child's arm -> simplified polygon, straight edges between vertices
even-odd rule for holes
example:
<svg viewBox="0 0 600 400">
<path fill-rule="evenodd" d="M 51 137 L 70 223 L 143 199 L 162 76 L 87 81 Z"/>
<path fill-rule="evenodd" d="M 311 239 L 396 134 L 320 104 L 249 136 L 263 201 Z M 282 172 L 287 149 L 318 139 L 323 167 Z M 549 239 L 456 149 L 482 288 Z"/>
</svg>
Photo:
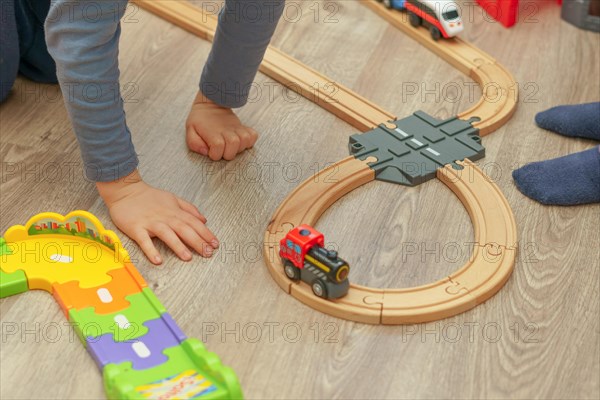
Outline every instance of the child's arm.
<svg viewBox="0 0 600 400">
<path fill-rule="evenodd" d="M 120 19 L 125 11 L 127 0 L 99 1 L 89 1 L 53 0 L 45 26 L 48 48 L 57 65 L 57 72 L 66 106 L 80 146 L 86 174 L 88 178 L 97 182 L 98 189 L 108 207 L 115 225 L 139 244 L 152 262 L 160 263 L 161 259 L 150 238 L 156 236 L 163 240 L 181 259 L 188 260 L 192 257 L 185 244 L 208 257 L 216 246 L 216 237 L 203 225 L 206 221 L 194 206 L 165 191 L 153 188 L 143 182 L 137 172 L 138 161 L 126 122 L 119 86 L 118 51 L 118 42 L 120 34 Z"/>
<path fill-rule="evenodd" d="M 104 182 L 112 181 L 130 174 L 137 168 L 138 161 L 127 125 L 120 90 L 118 60 L 120 29 L 120 19 L 123 15 L 127 4 L 127 0 L 103 1 L 86 1 L 54 0 L 51 4 L 45 27 L 48 50 L 57 64 L 57 73 L 67 110 L 80 147 L 86 175 L 91 181 Z"/>
<path fill-rule="evenodd" d="M 186 125 L 186 135 L 188 147 L 193 151 L 207 156 L 213 160 L 225 159 L 230 160 L 243 151 L 253 146 L 259 136 L 253 129 L 243 125 L 231 109 L 243 106 L 248 100 L 248 96 L 268 92 L 267 88 L 253 87 L 253 82 L 275 29 L 284 9 L 285 0 L 225 0 L 225 6 L 219 16 L 219 21 L 212 48 L 202 73 L 199 92 L 192 107 Z"/>
<path fill-rule="evenodd" d="M 252 87 L 254 79 L 282 14 L 285 4 L 285 0 L 226 0 L 225 5 L 220 14 L 212 48 L 202 73 L 200 87 L 205 96 L 212 101 L 224 107 L 233 108 L 241 107 L 247 102 L 249 93 L 253 92 Z"/>
</svg>

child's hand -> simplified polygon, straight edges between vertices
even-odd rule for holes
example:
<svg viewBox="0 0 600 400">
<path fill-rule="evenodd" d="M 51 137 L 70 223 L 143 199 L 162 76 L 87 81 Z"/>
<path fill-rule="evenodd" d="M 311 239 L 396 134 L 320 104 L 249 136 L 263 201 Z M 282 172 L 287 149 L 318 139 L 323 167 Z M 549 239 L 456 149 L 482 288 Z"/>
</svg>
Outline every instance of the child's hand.
<svg viewBox="0 0 600 400">
<path fill-rule="evenodd" d="M 231 109 L 220 106 L 208 99 L 199 91 L 195 99 L 186 123 L 186 141 L 190 150 L 206 156 L 215 161 L 222 159 L 231 160 L 238 154 L 254 145 L 258 138 L 257 132 L 251 128 L 242 125 L 239 119 Z"/>
<path fill-rule="evenodd" d="M 137 170 L 128 176 L 115 182 L 98 182 L 97 187 L 108 208 L 112 219 L 116 226 L 128 236 L 136 241 L 150 261 L 155 264 L 160 264 L 163 260 L 150 238 L 157 237 L 166 243 L 183 261 L 191 261 L 192 255 L 186 244 L 204 257 L 210 257 L 219 244 L 215 236 L 205 225 L 206 219 L 194 205 L 168 192 L 154 188 L 143 182 Z"/>
</svg>

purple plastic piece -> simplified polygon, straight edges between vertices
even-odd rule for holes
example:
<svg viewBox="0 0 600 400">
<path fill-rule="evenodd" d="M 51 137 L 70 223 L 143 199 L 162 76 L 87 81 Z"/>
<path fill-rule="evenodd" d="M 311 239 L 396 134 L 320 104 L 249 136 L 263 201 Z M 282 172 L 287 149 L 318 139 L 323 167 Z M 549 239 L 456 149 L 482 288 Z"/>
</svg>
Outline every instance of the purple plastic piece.
<svg viewBox="0 0 600 400">
<path fill-rule="evenodd" d="M 168 313 L 163 313 L 162 317 L 164 321 L 180 343 L 187 339 L 187 336 L 183 333 L 174 320 Z"/>
<path fill-rule="evenodd" d="M 112 333 L 102 335 L 93 339 L 88 339 L 88 350 L 101 370 L 106 365 L 110 363 L 116 364 L 128 361 L 132 361 L 132 368 L 138 370 L 150 368 L 159 365 L 168 361 L 168 357 L 163 352 L 165 349 L 179 345 L 180 339 L 185 337 L 173 320 L 168 314 L 163 314 L 161 318 L 155 319 L 143 323 L 148 329 L 148 333 L 138 338 L 129 340 L 122 342 L 114 342 Z"/>
</svg>

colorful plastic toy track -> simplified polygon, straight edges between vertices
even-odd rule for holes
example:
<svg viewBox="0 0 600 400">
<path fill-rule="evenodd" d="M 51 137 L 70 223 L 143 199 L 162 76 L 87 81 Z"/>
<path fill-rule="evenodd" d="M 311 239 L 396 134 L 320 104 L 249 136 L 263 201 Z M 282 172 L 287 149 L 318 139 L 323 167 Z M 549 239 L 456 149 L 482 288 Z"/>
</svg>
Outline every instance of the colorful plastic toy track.
<svg viewBox="0 0 600 400">
<path fill-rule="evenodd" d="M 510 206 L 497 186 L 471 161 L 483 157 L 485 151 L 479 137 L 491 133 L 508 121 L 517 107 L 518 87 L 512 75 L 485 52 L 458 38 L 434 42 L 426 30 L 413 28 L 405 14 L 389 9 L 377 1 L 367 0 L 360 2 L 480 84 L 484 95 L 476 106 L 442 122 L 420 111 L 398 121 L 392 114 L 274 48 L 268 48 L 261 66 L 262 72 L 303 95 L 365 133 L 351 136 L 349 147 L 353 156 L 342 160 L 322 172 L 323 176 L 335 168 L 336 183 L 322 184 L 328 180 L 311 178 L 300 185 L 284 200 L 271 219 L 264 238 L 264 256 L 269 271 L 280 287 L 302 302 L 320 311 L 342 318 L 366 323 L 381 324 L 418 323 L 449 317 L 474 307 L 494 295 L 510 277 L 515 263 L 517 241 L 516 226 Z M 322 213 L 337 200 L 357 187 L 376 179 L 408 185 L 416 185 L 434 177 L 438 178 L 456 194 L 468 211 L 474 225 L 475 239 L 474 253 L 469 262 L 454 274 L 428 285 L 406 289 L 377 289 L 351 284 L 347 296 L 334 302 L 313 296 L 309 286 L 303 283 L 292 283 L 285 275 L 282 263 L 278 256 L 280 240 L 292 229 L 302 224 L 314 225 Z M 134 0 L 138 5 L 207 40 L 212 40 L 217 23 L 216 17 L 185 1 Z M 410 171 L 402 166 L 415 164 L 427 166 L 417 171 Z M 335 84 L 335 96 L 326 90 Z"/>
<path fill-rule="evenodd" d="M 222 365 L 216 355 L 207 351 L 200 341 L 185 336 L 147 285 L 130 260 L 116 235 L 111 231 L 105 230 L 96 217 L 86 211 L 76 211 L 65 216 L 52 213 L 39 214 L 28 221 L 26 226 L 12 226 L 0 240 L 0 298 L 39 288 L 52 293 L 102 372 L 107 396 L 112 399 L 128 399 L 151 398 L 172 399 L 179 398 L 226 399 L 242 398 L 242 394 L 237 378 L 231 369 Z"/>
</svg>

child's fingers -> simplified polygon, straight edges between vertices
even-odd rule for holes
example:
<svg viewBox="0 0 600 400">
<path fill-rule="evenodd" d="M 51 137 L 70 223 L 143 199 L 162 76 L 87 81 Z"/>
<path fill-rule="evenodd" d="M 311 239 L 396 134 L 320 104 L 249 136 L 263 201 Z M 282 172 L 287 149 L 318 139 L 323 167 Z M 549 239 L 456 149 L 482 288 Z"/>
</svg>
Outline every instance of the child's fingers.
<svg viewBox="0 0 600 400">
<path fill-rule="evenodd" d="M 182 209 L 196 217 L 202 221 L 202 223 L 206 223 L 207 222 L 207 218 L 198 210 L 198 208 L 191 203 L 178 197 L 177 196 L 177 200 L 179 205 Z"/>
<path fill-rule="evenodd" d="M 164 242 L 168 247 L 172 249 L 179 258 L 185 261 L 191 260 L 192 256 L 190 251 L 183 243 L 178 236 L 171 227 L 165 224 L 161 223 L 151 228 L 151 232 Z"/>
<path fill-rule="evenodd" d="M 202 137 L 198 135 L 198 134 L 193 126 L 189 126 L 186 131 L 186 141 L 189 149 L 193 151 L 202 155 L 207 156 L 209 152 L 209 147 Z"/>
<path fill-rule="evenodd" d="M 145 230 L 141 230 L 135 234 L 132 238 L 136 241 L 146 256 L 153 264 L 158 265 L 162 263 L 162 259 L 159 253 L 151 239 L 149 235 Z"/>
<path fill-rule="evenodd" d="M 213 247 L 209 243 L 205 242 L 195 230 L 189 225 L 184 221 L 180 220 L 178 221 L 174 221 L 171 225 L 177 235 L 188 245 L 193 248 L 196 252 L 204 257 L 211 257 L 213 253 Z"/>
<path fill-rule="evenodd" d="M 223 133 L 225 141 L 225 148 L 223 154 L 223 158 L 228 161 L 233 160 L 238 153 L 240 147 L 241 141 L 240 137 L 237 135 L 235 131 L 227 131 Z"/>
<path fill-rule="evenodd" d="M 212 135 L 206 138 L 206 142 L 209 146 L 209 150 L 208 155 L 211 160 L 217 161 L 223 158 L 223 154 L 225 147 L 225 142 L 224 138 L 220 135 Z"/>
<path fill-rule="evenodd" d="M 257 131 L 252 128 L 248 127 L 246 128 L 250 135 L 251 140 L 251 144 L 249 147 L 255 146 L 254 145 L 258 139 L 259 135 Z"/>
<path fill-rule="evenodd" d="M 219 242 L 217 238 L 208 228 L 204 223 L 200 223 L 200 221 L 191 219 L 186 219 L 187 224 L 191 226 L 205 242 L 211 245 L 215 249 L 219 247 Z"/>
<path fill-rule="evenodd" d="M 251 133 L 247 128 L 243 127 L 244 128 L 239 128 L 235 130 L 236 133 L 240 139 L 240 146 L 238 150 L 238 153 L 240 153 L 247 149 L 251 148 L 253 146 L 256 139 L 253 139 Z"/>
</svg>

